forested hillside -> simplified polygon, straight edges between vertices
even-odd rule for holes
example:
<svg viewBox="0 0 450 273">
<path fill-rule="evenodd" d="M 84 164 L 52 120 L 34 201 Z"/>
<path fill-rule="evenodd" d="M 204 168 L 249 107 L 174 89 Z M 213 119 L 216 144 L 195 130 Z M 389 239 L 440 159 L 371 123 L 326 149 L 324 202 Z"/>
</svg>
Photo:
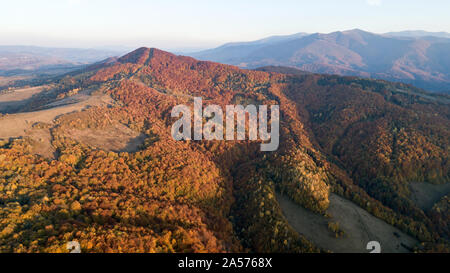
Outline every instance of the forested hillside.
<svg viewBox="0 0 450 273">
<path fill-rule="evenodd" d="M 156 49 L 140 48 L 120 58 L 97 64 L 61 77 L 45 85 L 41 93 L 33 95 L 19 111 L 0 116 L 0 127 L 27 112 L 36 113 L 87 101 L 75 111 L 66 111 L 46 120 L 27 122 L 25 130 L 14 134 L 0 131 L 0 252 L 66 252 L 66 242 L 79 241 L 83 252 L 314 252 L 327 251 L 294 230 L 287 222 L 276 198 L 276 192 L 284 194 L 301 206 L 313 212 L 326 215 L 331 193 L 335 193 L 353 202 L 373 215 L 418 239 L 422 244 L 417 246 L 416 251 L 449 251 L 448 196 L 444 197 L 429 210 L 420 208 L 412 199 L 409 184 L 413 182 L 441 184 L 450 182 L 449 150 L 450 130 L 450 97 L 432 94 L 405 84 L 374 80 L 313 74 L 284 74 L 272 72 L 243 70 L 236 67 L 178 56 Z M 258 141 L 174 141 L 171 136 L 171 109 L 178 104 L 193 105 L 193 97 L 202 97 L 205 104 L 227 105 L 232 104 L 280 105 L 280 148 L 275 152 L 261 153 Z M 41 153 L 43 146 L 54 153 Z M 123 147 L 113 142 L 125 139 Z"/>
</svg>

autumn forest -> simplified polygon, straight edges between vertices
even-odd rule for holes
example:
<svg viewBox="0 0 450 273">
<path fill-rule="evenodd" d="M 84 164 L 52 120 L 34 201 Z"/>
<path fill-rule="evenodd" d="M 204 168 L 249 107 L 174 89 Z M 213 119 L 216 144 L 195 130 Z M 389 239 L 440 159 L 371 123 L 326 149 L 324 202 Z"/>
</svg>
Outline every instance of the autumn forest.
<svg viewBox="0 0 450 273">
<path fill-rule="evenodd" d="M 340 251 L 336 246 L 327 244 L 328 237 L 351 250 L 355 225 L 348 222 L 340 208 L 349 207 L 375 224 L 360 232 L 383 242 L 392 237 L 399 242 L 391 252 L 450 252 L 450 160 L 450 96 L 430 93 L 410 85 L 379 80 L 309 73 L 293 73 L 277 68 L 250 70 L 176 55 L 152 48 L 140 48 L 119 58 L 111 58 L 56 77 L 30 81 L 18 80 L 0 89 L 0 98 L 17 89 L 37 90 L 23 104 L 0 112 L 0 223 L 0 252 L 68 252 L 66 245 L 72 241 L 80 242 L 81 252 L 194 252 L 323 253 Z M 260 151 L 260 141 L 241 140 L 225 141 L 175 141 L 171 135 L 172 123 L 171 110 L 178 104 L 193 105 L 193 97 L 201 97 L 205 103 L 219 105 L 280 105 L 280 144 L 275 152 Z M 432 200 L 420 198 L 421 189 L 445 188 Z M 306 219 L 321 219 L 314 224 L 326 231 L 319 237 L 305 229 L 315 226 Z M 363 241 L 358 248 L 365 249 L 367 242 Z"/>
</svg>

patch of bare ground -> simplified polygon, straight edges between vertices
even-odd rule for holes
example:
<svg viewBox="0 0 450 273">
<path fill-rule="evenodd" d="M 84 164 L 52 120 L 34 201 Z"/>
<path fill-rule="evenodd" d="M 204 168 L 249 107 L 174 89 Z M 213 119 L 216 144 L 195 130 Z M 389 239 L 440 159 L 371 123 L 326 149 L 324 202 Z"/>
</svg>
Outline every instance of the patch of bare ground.
<svg viewBox="0 0 450 273">
<path fill-rule="evenodd" d="M 12 114 L 7 114 L 0 117 L 0 140 L 5 140 L 13 138 L 29 137 L 37 147 L 33 147 L 36 154 L 39 154 L 52 159 L 54 153 L 54 149 L 51 144 L 50 129 L 44 129 L 32 128 L 37 123 L 47 123 L 51 128 L 54 124 L 55 119 L 62 115 L 83 110 L 94 106 L 105 107 L 114 103 L 113 99 L 109 96 L 103 94 L 101 95 L 90 96 L 86 95 L 80 96 L 74 100 L 71 98 L 54 105 L 49 105 L 53 108 L 32 112 L 28 112 Z"/>
<path fill-rule="evenodd" d="M 89 145 L 89 146 L 103 150 L 117 152 L 137 152 L 144 142 L 146 137 L 145 135 L 132 130 L 123 124 L 117 123 L 104 129 L 71 129 L 67 131 L 67 135 L 81 143 Z"/>
<path fill-rule="evenodd" d="M 11 110 L 11 109 L 15 109 L 19 108 L 27 103 L 30 98 L 34 95 L 39 93 L 45 90 L 46 86 L 40 86 L 36 87 L 24 88 L 20 89 L 3 91 L 3 93 L 0 93 L 0 112 L 7 112 Z"/>
<path fill-rule="evenodd" d="M 414 183 L 410 183 L 411 199 L 417 206 L 423 210 L 428 210 L 432 208 L 434 204 L 441 200 L 441 198 L 445 196 L 450 194 L 450 183 L 443 184 L 439 185 L 436 185 L 428 183 L 416 182 L 412 182 Z"/>
<path fill-rule="evenodd" d="M 21 80 L 29 79 L 32 77 L 30 76 L 0 76 L 0 86 L 7 86 L 14 82 L 14 81 Z"/>
<path fill-rule="evenodd" d="M 329 218 L 312 212 L 298 205 L 285 196 L 277 193 L 277 199 L 284 214 L 289 224 L 299 233 L 303 235 L 312 242 L 319 247 L 328 250 L 338 253 L 368 253 L 367 247 L 367 243 L 371 241 L 378 241 L 381 245 L 381 251 L 385 253 L 401 253 L 410 252 L 412 248 L 419 242 L 410 236 L 402 232 L 398 229 L 375 217 L 355 204 L 335 194 L 330 194 L 330 206 L 327 213 L 332 216 Z M 340 229 L 345 234 L 341 237 L 337 238 L 334 233 L 330 231 L 329 223 L 338 223 Z"/>
<path fill-rule="evenodd" d="M 43 157 L 49 159 L 55 159 L 56 157 L 56 149 L 52 146 L 51 141 L 52 143 L 52 137 L 49 129 L 31 129 L 28 136 L 32 139 L 32 150 L 33 154 L 41 155 Z"/>
<path fill-rule="evenodd" d="M 0 138 L 13 138 L 26 135 L 26 131 L 30 129 L 33 124 L 39 122 L 48 123 L 52 123 L 58 116 L 73 112 L 80 111 L 89 107 L 96 106 L 105 106 L 112 103 L 113 100 L 107 95 L 102 95 L 100 96 L 91 96 L 84 100 L 73 104 L 69 104 L 40 111 L 20 113 L 8 115 L 0 116 Z"/>
</svg>

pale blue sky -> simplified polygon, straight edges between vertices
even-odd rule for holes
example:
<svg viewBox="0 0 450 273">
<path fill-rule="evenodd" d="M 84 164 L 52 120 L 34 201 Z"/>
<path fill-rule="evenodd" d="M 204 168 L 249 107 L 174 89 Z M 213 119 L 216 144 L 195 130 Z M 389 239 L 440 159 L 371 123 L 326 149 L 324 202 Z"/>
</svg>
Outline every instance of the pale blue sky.
<svg viewBox="0 0 450 273">
<path fill-rule="evenodd" d="M 328 32 L 358 28 L 377 33 L 405 30 L 450 31 L 450 1 L 444 0 L 284 0 L 163 0 L 1 0 L 0 17 L 0 44 L 21 44 L 46 46 L 87 47 L 118 45 L 131 47 L 148 46 L 171 49 L 194 47 L 212 47 L 226 42 L 253 40 L 272 35 L 290 34 L 300 32 Z"/>
</svg>

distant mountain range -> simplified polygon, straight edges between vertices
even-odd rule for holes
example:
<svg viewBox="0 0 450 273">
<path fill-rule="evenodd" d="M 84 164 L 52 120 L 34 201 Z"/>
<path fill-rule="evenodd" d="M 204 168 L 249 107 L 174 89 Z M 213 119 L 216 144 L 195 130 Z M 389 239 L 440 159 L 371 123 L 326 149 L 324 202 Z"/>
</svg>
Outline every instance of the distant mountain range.
<svg viewBox="0 0 450 273">
<path fill-rule="evenodd" d="M 450 38 L 450 33 L 444 32 L 430 32 L 419 30 L 411 30 L 413 31 L 408 31 L 392 32 L 386 33 L 383 35 L 398 37 L 412 37 L 416 38 L 421 37 L 433 37 L 446 38 Z"/>
<path fill-rule="evenodd" d="M 122 55 L 124 51 L 104 49 L 90 49 L 68 48 L 54 48 L 30 46 L 0 46 L 0 71 L 22 70 L 26 71 L 46 68 L 74 66 L 84 64 L 88 64 L 99 61 L 114 56 Z"/>
<path fill-rule="evenodd" d="M 237 66 L 250 69 L 266 66 L 281 66 L 292 67 L 311 72 L 376 78 L 409 83 L 428 90 L 448 93 L 450 89 L 450 34 L 441 32 L 437 33 L 417 31 L 394 32 L 383 34 L 376 34 L 356 29 L 354 30 L 324 34 L 312 34 L 300 33 L 288 36 L 276 36 L 252 42 L 226 44 L 217 48 L 189 54 L 187 55 L 203 60 L 213 61 Z"/>
</svg>

